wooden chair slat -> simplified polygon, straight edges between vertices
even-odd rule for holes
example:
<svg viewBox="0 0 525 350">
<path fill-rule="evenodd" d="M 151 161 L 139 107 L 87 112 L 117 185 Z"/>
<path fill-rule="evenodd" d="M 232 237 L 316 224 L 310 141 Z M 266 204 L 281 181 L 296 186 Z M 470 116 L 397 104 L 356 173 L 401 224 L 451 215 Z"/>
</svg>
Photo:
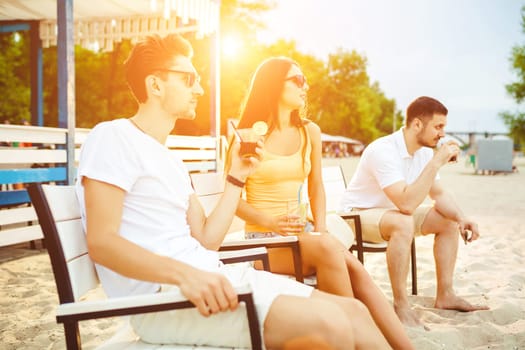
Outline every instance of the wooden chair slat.
<svg viewBox="0 0 525 350">
<path fill-rule="evenodd" d="M 32 206 L 24 207 L 13 208 L 10 210 L 0 210 L 0 225 L 6 225 L 30 221 L 37 220 L 36 212 Z"/>
<path fill-rule="evenodd" d="M 83 296 L 89 291 L 97 287 L 99 282 L 93 263 L 89 257 L 90 256 L 86 253 L 79 257 L 68 262 L 68 270 L 71 283 L 75 300 L 79 300 Z"/>
<path fill-rule="evenodd" d="M 67 186 L 57 186 L 56 188 L 49 186 L 43 186 L 43 189 L 49 202 L 54 204 L 50 206 L 54 220 L 58 222 L 67 220 L 71 220 L 75 219 L 80 218 L 80 211 L 77 198 L 75 192 L 70 190 L 72 189 Z"/>
<path fill-rule="evenodd" d="M 70 261 L 74 259 L 87 253 L 88 251 L 86 243 L 86 239 L 84 235 L 82 227 L 82 223 L 80 219 L 70 220 L 65 221 L 57 222 L 57 229 L 66 261 Z"/>
<path fill-rule="evenodd" d="M 4 246 L 9 245 L 16 244 L 29 241 L 42 239 L 43 237 L 42 231 L 39 225 L 32 225 L 30 226 L 26 226 L 15 228 L 8 229 L 4 229 L 0 230 L 0 246 Z"/>
<path fill-rule="evenodd" d="M 188 160 L 190 161 L 213 160 L 215 160 L 215 150 L 194 150 L 178 149 L 170 150 L 170 152 L 175 154 L 178 157 L 184 161 Z"/>
<path fill-rule="evenodd" d="M 187 169 L 190 173 L 215 171 L 217 168 L 217 163 L 214 161 L 199 161 L 197 162 L 185 162 L 185 165 Z"/>
</svg>

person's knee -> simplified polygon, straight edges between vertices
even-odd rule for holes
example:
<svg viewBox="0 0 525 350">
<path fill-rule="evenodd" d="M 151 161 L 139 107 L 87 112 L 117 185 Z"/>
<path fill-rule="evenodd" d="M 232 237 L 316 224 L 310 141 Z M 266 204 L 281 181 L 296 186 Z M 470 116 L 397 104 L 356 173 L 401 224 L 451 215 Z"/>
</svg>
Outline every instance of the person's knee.
<svg viewBox="0 0 525 350">
<path fill-rule="evenodd" d="M 444 218 L 443 223 L 440 225 L 441 229 L 440 231 L 443 232 L 454 234 L 458 233 L 458 225 L 456 222 Z"/>
<path fill-rule="evenodd" d="M 323 235 L 319 240 L 318 249 L 321 253 L 322 252 L 324 257 L 326 257 L 325 253 L 326 254 L 332 254 L 336 252 L 341 252 L 345 250 L 344 246 L 341 243 L 338 239 L 331 235 Z"/>
<path fill-rule="evenodd" d="M 312 261 L 318 261 L 324 264 L 329 264 L 333 257 L 335 262 L 337 255 L 345 250 L 343 246 L 336 238 L 329 235 L 324 235 L 322 236 L 316 236 L 320 239 L 309 241 L 307 245 L 303 244 L 303 248 L 309 249 L 307 253 L 302 251 L 304 257 L 305 256 Z"/>
<path fill-rule="evenodd" d="M 426 234 L 430 233 L 437 234 L 456 234 L 459 232 L 457 223 L 445 217 L 434 209 L 429 212 L 424 221 L 421 228 L 423 233 Z"/>
<path fill-rule="evenodd" d="M 394 216 L 391 216 L 388 222 L 382 223 L 381 229 L 384 230 L 389 239 L 390 240 L 394 239 L 398 241 L 409 243 L 413 240 L 414 236 L 414 220 L 413 216 L 412 216 L 399 213 Z"/>
</svg>

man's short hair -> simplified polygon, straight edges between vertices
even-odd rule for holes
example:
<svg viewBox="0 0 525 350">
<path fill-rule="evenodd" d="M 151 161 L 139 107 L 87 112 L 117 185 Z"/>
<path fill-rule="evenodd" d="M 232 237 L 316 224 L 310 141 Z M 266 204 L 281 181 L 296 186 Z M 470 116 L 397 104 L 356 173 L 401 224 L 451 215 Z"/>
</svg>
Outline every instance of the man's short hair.
<svg viewBox="0 0 525 350">
<path fill-rule="evenodd" d="M 128 57 L 124 63 L 126 80 L 134 96 L 140 104 L 146 102 L 147 98 L 145 79 L 148 75 L 164 69 L 169 69 L 173 64 L 175 57 L 180 56 L 191 58 L 193 54 L 193 50 L 191 44 L 181 36 L 177 34 L 170 34 L 162 38 L 158 35 L 154 34 L 137 43 L 131 51 Z"/>
<path fill-rule="evenodd" d="M 409 126 L 414 119 L 418 118 L 426 124 L 435 114 L 442 115 L 448 115 L 448 110 L 442 103 L 435 99 L 431 97 L 425 96 L 421 96 L 411 102 L 407 109 L 406 114 L 406 125 Z"/>
</svg>

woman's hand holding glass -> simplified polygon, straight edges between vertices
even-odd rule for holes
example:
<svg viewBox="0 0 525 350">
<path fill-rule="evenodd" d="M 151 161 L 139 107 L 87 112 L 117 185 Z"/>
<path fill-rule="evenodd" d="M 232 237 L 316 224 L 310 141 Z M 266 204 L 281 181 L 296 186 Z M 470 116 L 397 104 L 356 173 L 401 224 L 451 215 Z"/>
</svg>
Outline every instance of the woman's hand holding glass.
<svg viewBox="0 0 525 350">
<path fill-rule="evenodd" d="M 274 226 L 273 231 L 280 234 L 284 236 L 295 235 L 299 234 L 304 232 L 306 221 L 306 214 L 308 210 L 307 206 L 304 204 L 299 205 L 297 200 L 286 202 L 286 213 L 287 214 L 275 217 L 276 221 Z"/>
<path fill-rule="evenodd" d="M 287 214 L 275 217 L 274 216 L 275 222 L 274 226 L 272 231 L 279 234 L 283 236 L 296 235 L 304 232 L 305 222 L 301 223 L 301 216 L 296 214 Z"/>
</svg>

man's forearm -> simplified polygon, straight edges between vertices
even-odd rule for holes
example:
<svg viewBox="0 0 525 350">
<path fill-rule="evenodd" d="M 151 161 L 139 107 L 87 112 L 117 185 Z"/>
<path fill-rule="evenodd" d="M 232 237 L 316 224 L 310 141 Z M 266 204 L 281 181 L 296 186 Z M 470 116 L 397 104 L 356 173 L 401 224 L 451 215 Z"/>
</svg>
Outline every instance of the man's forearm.
<svg viewBox="0 0 525 350">
<path fill-rule="evenodd" d="M 200 242 L 209 249 L 218 249 L 222 243 L 228 231 L 236 212 L 239 202 L 241 194 L 241 188 L 226 181 L 224 192 L 216 206 L 207 218 L 203 228 L 203 239 L 205 240 Z"/>
<path fill-rule="evenodd" d="M 425 199 L 428 195 L 437 175 L 439 168 L 433 161 L 429 162 L 415 182 L 411 184 L 407 184 L 399 201 L 393 203 L 404 213 L 411 214 Z"/>
<path fill-rule="evenodd" d="M 464 215 L 462 211 L 451 194 L 446 192 L 434 197 L 435 202 L 434 207 L 440 214 L 449 219 L 453 221 L 458 222 L 464 218 Z"/>
</svg>

